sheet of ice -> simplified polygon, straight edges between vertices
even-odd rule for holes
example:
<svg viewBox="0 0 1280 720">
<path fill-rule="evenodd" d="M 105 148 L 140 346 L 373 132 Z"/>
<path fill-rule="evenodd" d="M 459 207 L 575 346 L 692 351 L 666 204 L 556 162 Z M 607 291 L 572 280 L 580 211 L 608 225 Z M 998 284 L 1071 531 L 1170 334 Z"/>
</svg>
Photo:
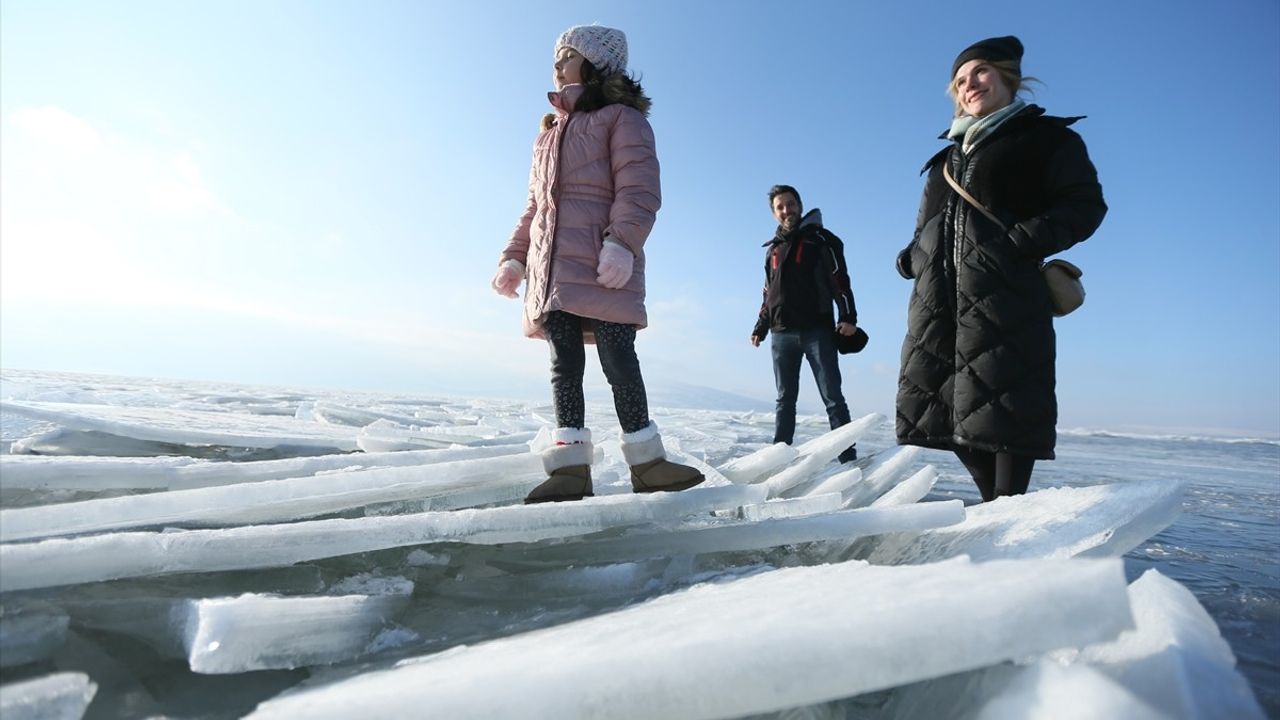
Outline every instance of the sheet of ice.
<svg viewBox="0 0 1280 720">
<path fill-rule="evenodd" d="M 904 446 L 886 457 L 877 458 L 876 462 L 864 470 L 864 478 L 862 482 L 850 486 L 845 493 L 845 507 L 864 507 L 870 504 L 905 475 L 923 452 L 923 448 L 915 446 Z"/>
<path fill-rule="evenodd" d="M 941 527 L 962 522 L 964 515 L 963 503 L 957 499 L 888 509 L 857 509 L 804 517 L 795 517 L 754 522 L 721 521 L 709 527 L 686 526 L 647 528 L 619 537 L 596 540 L 586 539 L 577 543 L 546 545 L 507 551 L 506 556 L 523 560 L 542 562 L 554 561 L 577 564 L 632 561 L 660 557 L 762 549 L 798 543 L 828 540 L 841 540 L 885 533 Z"/>
<path fill-rule="evenodd" d="M 1114 637 L 1132 624 L 1119 560 L 1000 561 L 980 564 L 959 560 L 927 566 L 888 568 L 851 563 L 774 571 L 723 584 L 698 586 L 618 612 L 406 662 L 390 670 L 369 672 L 332 685 L 302 688 L 261 704 L 250 718 L 345 718 L 357 716 L 505 717 L 718 718 L 781 710 L 986 666 L 1063 647 L 1083 645 Z"/>
<path fill-rule="evenodd" d="M 1180 513 L 1184 485 L 1174 481 L 1146 481 L 1071 488 L 1045 488 L 1020 496 L 1006 497 L 967 508 L 964 523 L 925 532 L 888 535 L 867 541 L 865 553 L 854 556 L 874 563 L 890 565 L 935 561 L 964 554 L 974 559 L 1091 556 L 1120 556 L 1170 525 Z"/>
<path fill-rule="evenodd" d="M 200 447 L 131 438 L 103 432 L 75 430 L 62 427 L 55 427 L 47 431 L 34 434 L 9 443 L 6 454 L 21 455 L 125 457 L 163 457 L 186 454 L 205 456 L 216 456 L 220 454 L 236 459 L 243 459 L 252 450 L 238 449 L 233 453 L 227 448 Z"/>
<path fill-rule="evenodd" d="M 853 485 L 861 481 L 863 477 L 863 470 L 858 467 L 851 467 L 835 473 L 804 489 L 803 496 L 813 496 L 834 493 L 842 493 Z"/>
<path fill-rule="evenodd" d="M 314 475 L 321 472 L 378 467 L 397 467 L 493 457 L 526 452 L 528 447 L 520 444 L 484 447 L 471 447 L 403 452 L 371 453 L 352 453 L 234 463 L 197 460 L 189 457 L 152 457 L 144 458 L 75 456 L 53 457 L 26 455 L 0 455 L 0 489 L 63 489 L 86 490 L 135 489 L 186 489 Z"/>
<path fill-rule="evenodd" d="M 690 515 L 763 501 L 763 490 L 755 486 L 730 486 L 673 493 L 597 497 L 578 502 L 434 512 L 403 516 L 321 520 L 214 530 L 121 533 L 0 545 L 0 592 L 169 573 L 275 567 L 303 561 L 405 546 L 444 542 L 491 544 L 534 541 L 585 534 L 615 527 L 673 520 Z"/>
<path fill-rule="evenodd" d="M 48 659 L 64 644 L 68 623 L 68 616 L 55 607 L 25 609 L 3 608 L 0 612 L 0 668 L 16 666 Z"/>
<path fill-rule="evenodd" d="M 75 672 L 62 672 L 28 680 L 0 685 L 0 718 L 7 720 L 77 720 L 81 718 L 96 692 L 97 687 L 86 674 Z"/>
<path fill-rule="evenodd" d="M 176 469 L 202 462 L 188 457 L 167 457 L 145 458 L 123 457 L 54 457 L 31 455 L 0 455 L 0 489 L 112 490 L 119 489 L 167 489 Z"/>
<path fill-rule="evenodd" d="M 530 453 L 481 459 L 457 461 L 423 466 L 380 468 L 226 486 L 220 486 L 0 510 L 0 541 L 8 542 L 58 536 L 167 525 L 195 527 L 277 522 L 312 517 L 371 504 L 417 499 L 487 483 L 501 486 L 546 477 L 540 458 Z"/>
<path fill-rule="evenodd" d="M 763 484 L 768 487 L 771 497 L 778 497 L 787 490 L 810 478 L 838 456 L 845 449 L 854 443 L 871 429 L 885 421 L 885 416 L 878 414 L 872 414 L 830 431 L 798 447 L 798 458 L 792 465 L 768 477 Z"/>
<path fill-rule="evenodd" d="M 896 688 L 877 716 L 902 720 L 933 720 L 937 718 L 962 718 L 974 720 L 1097 720 L 1103 718 L 1130 720 L 1170 720 L 1179 716 L 1164 715 L 1103 674 L 1083 665 L 1067 667 L 1049 660 L 1038 660 L 1028 665 L 1005 664 Z"/>
<path fill-rule="evenodd" d="M 281 446 L 330 449 L 334 451 L 352 451 L 357 449 L 354 429 L 271 416 L 168 408 L 11 401 L 2 401 L 0 410 L 35 419 L 50 421 L 74 430 L 93 431 L 134 439 L 185 445 L 211 445 L 256 448 L 273 448 Z"/>
<path fill-rule="evenodd" d="M 1265 716 L 1246 680 L 1236 671 L 1234 655 L 1206 611 L 1187 588 L 1154 570 L 1149 570 L 1127 588 L 1135 626 L 1112 640 L 1078 649 L 1057 650 L 1027 666 L 1004 665 L 895 689 L 881 715 L 896 718 L 968 717 L 1007 720 L 1033 719 L 1156 718 L 1259 720 Z"/>
<path fill-rule="evenodd" d="M 799 454 L 797 449 L 785 443 L 776 443 L 734 459 L 720 466 L 718 470 L 734 484 L 749 484 L 758 482 L 782 469 L 792 462 Z"/>
<path fill-rule="evenodd" d="M 357 445 L 366 452 L 386 452 L 447 447 L 456 444 L 470 444 L 497 438 L 497 431 L 493 428 L 479 425 L 457 426 L 406 427 L 386 420 L 377 420 L 362 428 L 356 439 Z M 510 442 L 510 437 L 502 439 Z M 526 433 L 530 438 L 533 434 Z"/>
<path fill-rule="evenodd" d="M 346 580 L 321 596 L 289 597 L 248 593 L 233 597 L 190 599 L 147 599 L 76 602 L 67 605 L 78 625 L 127 634 L 142 639 L 162 654 L 185 659 L 194 673 L 221 674 L 321 665 L 354 659 L 365 653 L 369 644 L 408 605 L 414 584 L 403 578 L 375 578 L 367 576 Z"/>
<path fill-rule="evenodd" d="M 297 414 L 298 419 L 311 420 L 339 425 L 364 427 L 379 420 L 405 426 L 417 426 L 437 424 L 418 417 L 391 412 L 346 406 L 326 401 L 317 401 L 299 406 Z M 450 418 L 446 415 L 441 418 L 441 422 L 448 422 Z"/>
<path fill-rule="evenodd" d="M 806 516 L 832 512 L 840 509 L 842 502 L 840 493 L 830 493 L 799 498 L 770 500 L 766 502 L 743 506 L 737 515 L 742 519 L 754 522 L 762 520 Z"/>
<path fill-rule="evenodd" d="M 1167 717 L 1196 719 L 1205 718 L 1262 719 L 1264 714 L 1246 680 L 1236 669 L 1236 658 L 1209 614 L 1186 587 L 1151 569 L 1129 586 L 1130 602 L 1137 626 L 1113 641 L 1084 648 L 1074 659 L 1076 663 L 1085 663 L 1114 679 Z"/>
<path fill-rule="evenodd" d="M 904 505 L 915 503 L 927 496 L 934 486 L 938 477 L 938 472 L 932 465 L 928 465 L 900 483 L 871 503 L 870 507 L 888 507 Z"/>
</svg>

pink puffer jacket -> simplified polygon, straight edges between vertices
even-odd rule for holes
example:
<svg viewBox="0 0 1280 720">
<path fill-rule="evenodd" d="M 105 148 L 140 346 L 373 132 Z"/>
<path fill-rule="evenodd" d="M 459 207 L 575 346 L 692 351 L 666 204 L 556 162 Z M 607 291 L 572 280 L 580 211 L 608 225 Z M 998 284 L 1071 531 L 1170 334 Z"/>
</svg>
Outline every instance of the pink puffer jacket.
<svg viewBox="0 0 1280 720">
<path fill-rule="evenodd" d="M 534 148 L 527 205 L 499 262 L 514 258 L 525 265 L 527 274 L 523 326 L 526 336 L 543 338 L 542 325 L 547 312 L 562 310 L 582 317 L 646 327 L 644 246 L 661 203 L 659 168 L 652 129 L 640 110 L 614 103 L 590 112 L 571 112 L 583 88 L 575 84 L 548 96 L 557 113 L 554 123 L 537 137 Z M 612 290 L 596 283 L 598 259 L 605 235 L 625 245 L 635 254 L 634 273 L 624 287 Z M 589 326 L 583 330 L 589 341 L 593 339 Z"/>
</svg>

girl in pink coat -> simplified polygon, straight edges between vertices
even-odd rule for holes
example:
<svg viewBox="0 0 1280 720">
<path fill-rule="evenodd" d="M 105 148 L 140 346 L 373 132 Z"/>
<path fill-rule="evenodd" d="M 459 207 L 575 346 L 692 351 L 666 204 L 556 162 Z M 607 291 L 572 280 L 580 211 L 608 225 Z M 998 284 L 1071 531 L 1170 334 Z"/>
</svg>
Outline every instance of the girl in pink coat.
<svg viewBox="0 0 1280 720">
<path fill-rule="evenodd" d="M 627 72 L 627 42 L 623 31 L 598 25 L 575 26 L 562 33 L 555 46 L 553 72 L 556 91 L 547 94 L 554 111 L 545 117 L 534 147 L 529 192 L 525 210 L 503 252 L 492 285 L 499 294 L 515 299 L 520 281 L 527 280 L 522 323 L 527 337 L 547 339 L 551 351 L 553 397 L 557 420 L 554 445 L 542 454 L 549 478 L 526 496 L 526 503 L 573 500 L 593 495 L 590 471 L 593 450 L 590 430 L 585 427 L 583 383 L 586 343 L 595 342 L 622 429 L 622 448 L 635 492 L 678 491 L 697 485 L 705 479 L 698 470 L 668 461 L 655 424 L 649 419 L 646 393 L 634 345 L 637 330 L 646 326 L 643 248 L 661 204 L 659 170 L 652 130 L 646 118 L 651 102 Z"/>
</svg>

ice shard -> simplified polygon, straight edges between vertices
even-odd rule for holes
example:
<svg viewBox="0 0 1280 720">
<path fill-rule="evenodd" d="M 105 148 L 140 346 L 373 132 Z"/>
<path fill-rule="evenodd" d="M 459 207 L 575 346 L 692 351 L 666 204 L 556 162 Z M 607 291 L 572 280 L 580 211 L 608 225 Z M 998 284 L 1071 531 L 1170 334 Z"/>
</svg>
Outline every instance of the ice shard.
<svg viewBox="0 0 1280 720">
<path fill-rule="evenodd" d="M 1120 556 L 1170 525 L 1181 512 L 1183 485 L 1177 482 L 1147 481 L 1082 487 L 1045 488 L 1020 496 L 1006 497 L 967 508 L 965 520 L 959 524 L 918 533 L 902 533 L 878 537 L 866 543 L 866 552 L 855 557 L 877 564 L 899 564 L 931 562 L 963 554 L 975 559 L 1089 556 Z"/>
<path fill-rule="evenodd" d="M 444 542 L 487 544 L 523 542 L 585 534 L 615 527 L 663 521 L 763 501 L 764 490 L 755 486 L 728 486 L 673 493 L 596 497 L 579 502 L 434 512 L 403 516 L 321 520 L 226 529 L 161 532 L 133 532 L 0 545 L 0 592 L 178 572 L 215 571 L 282 566 L 308 560 L 414 545 Z"/>
<path fill-rule="evenodd" d="M 0 410 L 35 419 L 49 421 L 74 430 L 98 432 L 131 439 L 185 445 L 207 445 L 246 448 L 272 448 L 283 446 L 341 451 L 356 451 L 356 433 L 351 429 L 270 416 L 252 416 L 252 422 L 245 422 L 244 416 L 234 413 L 170 408 L 5 401 L 0 404 Z"/>
<path fill-rule="evenodd" d="M 0 685 L 0 716 L 5 720 L 77 720 L 83 716 L 86 709 L 96 692 L 97 687 L 86 674 L 77 672 L 60 672 L 33 679 Z"/>
<path fill-rule="evenodd" d="M 960 500 L 952 500 L 890 509 L 857 509 L 817 515 L 750 522 L 719 521 L 710 526 L 655 527 L 636 531 L 620 537 L 595 540 L 586 539 L 570 545 L 559 544 L 512 549 L 505 553 L 507 557 L 539 562 L 560 562 L 577 564 L 632 561 L 676 555 L 763 549 L 796 543 L 848 539 L 864 536 L 953 525 L 962 521 L 965 511 Z"/>
<path fill-rule="evenodd" d="M 247 593 L 238 596 L 191 599 L 140 598 L 108 601 L 78 601 L 67 604 L 78 625 L 130 635 L 145 641 L 161 654 L 185 659 L 194 673 L 222 674 L 313 666 L 355 659 L 365 653 L 377 634 L 408 605 L 414 584 L 403 578 L 380 578 L 364 576 L 341 582 L 324 595 L 292 597 Z"/>
<path fill-rule="evenodd" d="M 530 453 L 412 467 L 379 468 L 236 485 L 98 499 L 0 511 L 0 541 L 8 542 L 48 537 L 167 525 L 209 526 L 277 522 L 317 516 L 370 504 L 414 499 L 486 484 L 507 484 L 537 479 L 545 475 L 540 458 Z"/>
<path fill-rule="evenodd" d="M 932 489 L 938 477 L 938 472 L 932 465 L 928 465 L 898 484 L 871 503 L 870 507 L 891 507 L 916 503 L 925 497 Z"/>
<path fill-rule="evenodd" d="M 1077 663 L 1085 663 L 1115 680 L 1168 718 L 1230 718 L 1243 720 L 1262 719 L 1264 714 L 1246 680 L 1236 669 L 1236 658 L 1208 613 L 1187 588 L 1154 570 L 1148 570 L 1128 588 L 1137 627 L 1112 641 L 1086 647 L 1073 660 Z"/>
<path fill-rule="evenodd" d="M 784 468 L 798 456 L 798 451 L 790 445 L 783 443 L 775 443 L 721 465 L 718 469 L 729 480 L 737 484 L 748 484 L 758 482 Z"/>
<path fill-rule="evenodd" d="M 798 459 L 791 465 L 767 478 L 763 483 L 769 490 L 771 497 L 777 497 L 791 488 L 809 479 L 872 428 L 884 422 L 884 415 L 872 414 L 830 431 L 798 448 Z"/>
<path fill-rule="evenodd" d="M 987 666 L 1007 660 L 1113 638 L 1133 625 L 1119 560 L 999 561 L 980 564 L 959 560 L 927 566 L 888 568 L 854 563 L 778 570 L 723 584 L 702 585 L 614 613 L 400 663 L 393 669 L 369 672 L 340 682 L 303 687 L 261 704 L 250 718 L 347 718 L 352 716 L 482 718 L 500 717 L 721 718 L 782 710 Z"/>
</svg>

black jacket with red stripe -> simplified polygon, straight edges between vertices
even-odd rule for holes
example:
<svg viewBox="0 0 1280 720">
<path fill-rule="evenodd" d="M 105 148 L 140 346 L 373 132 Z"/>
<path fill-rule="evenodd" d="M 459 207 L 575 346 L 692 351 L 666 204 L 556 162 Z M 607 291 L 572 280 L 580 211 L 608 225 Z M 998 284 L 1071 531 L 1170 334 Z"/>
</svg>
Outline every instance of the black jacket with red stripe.
<svg viewBox="0 0 1280 720">
<path fill-rule="evenodd" d="M 844 257 L 842 241 L 833 233 L 822 226 L 821 212 L 816 208 L 806 213 L 794 231 L 785 234 L 780 227 L 775 237 L 765 244 L 765 280 L 762 303 L 753 332 L 754 336 L 764 338 L 769 331 L 800 330 L 831 328 L 838 322 L 857 323 L 857 311 Z"/>
</svg>

